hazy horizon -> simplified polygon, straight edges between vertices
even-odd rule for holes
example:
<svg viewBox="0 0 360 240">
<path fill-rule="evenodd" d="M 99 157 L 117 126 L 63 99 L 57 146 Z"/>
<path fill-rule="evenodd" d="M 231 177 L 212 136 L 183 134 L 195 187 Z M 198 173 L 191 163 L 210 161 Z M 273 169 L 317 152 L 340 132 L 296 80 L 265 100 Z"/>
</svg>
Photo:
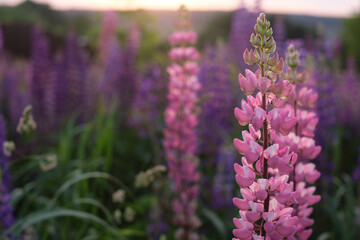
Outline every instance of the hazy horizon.
<svg viewBox="0 0 360 240">
<path fill-rule="evenodd" d="M 34 0 L 36 2 L 49 4 L 53 8 L 59 10 L 97 10 L 101 11 L 108 10 L 134 10 L 138 9 L 153 10 L 176 10 L 179 5 L 184 4 L 192 11 L 230 11 L 239 7 L 241 0 L 223 0 L 220 2 L 216 0 L 208 0 L 205 7 L 201 0 L 175 0 L 171 1 L 167 0 L 104 0 L 100 1 L 96 0 L 79 0 L 75 1 L 65 0 L 60 1 L 56 0 Z M 360 10 L 360 2 L 355 0 L 344 0 L 340 1 L 336 0 L 303 0 L 300 2 L 296 2 L 289 0 L 262 0 L 262 8 L 265 12 L 283 14 L 298 14 L 333 17 L 348 17 Z M 0 0 L 0 5 L 15 5 L 23 1 L 21 0 Z M 248 0 L 244 0 L 246 6 L 252 7 L 254 1 Z"/>
</svg>

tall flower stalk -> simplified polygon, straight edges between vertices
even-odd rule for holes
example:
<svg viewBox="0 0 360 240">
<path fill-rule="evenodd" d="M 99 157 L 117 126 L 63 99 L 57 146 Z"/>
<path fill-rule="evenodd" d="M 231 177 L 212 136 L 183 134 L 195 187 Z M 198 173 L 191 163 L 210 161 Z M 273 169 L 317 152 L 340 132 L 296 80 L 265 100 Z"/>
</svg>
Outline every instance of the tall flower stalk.
<svg viewBox="0 0 360 240">
<path fill-rule="evenodd" d="M 49 112 L 46 105 L 50 97 L 49 95 L 51 87 L 50 74 L 50 48 L 49 43 L 44 33 L 40 28 L 41 27 L 35 26 L 32 32 L 31 45 L 31 67 L 30 88 L 32 101 L 34 108 L 34 114 L 38 120 L 44 123 L 41 125 L 45 125 L 44 121 L 47 121 L 49 117 Z"/>
<path fill-rule="evenodd" d="M 132 24 L 129 29 L 125 46 L 123 53 L 124 54 L 123 63 L 124 64 L 122 69 L 120 82 L 119 83 L 118 93 L 120 98 L 120 106 L 123 112 L 127 113 L 130 111 L 130 107 L 134 100 L 135 95 L 137 90 L 136 88 L 138 79 L 137 69 L 136 64 L 138 52 L 141 42 L 141 35 L 139 27 L 135 24 Z"/>
<path fill-rule="evenodd" d="M 271 138 L 271 132 L 286 136 L 294 129 L 297 120 L 288 109 L 282 107 L 293 88 L 288 80 L 278 79 L 278 74 L 282 73 L 284 65 L 283 59 L 279 57 L 276 48 L 276 44 L 272 36 L 273 31 L 270 27 L 270 22 L 266 20 L 265 14 L 261 13 L 254 28 L 255 32 L 251 36 L 250 41 L 255 48 L 250 50 L 246 49 L 244 53 L 244 61 L 250 65 L 257 64 L 260 68 L 254 73 L 247 69 L 246 76 L 239 74 L 239 83 L 241 88 L 247 96 L 247 100 L 241 100 L 241 108 L 235 108 L 234 114 L 240 125 L 245 126 L 249 124 L 249 131 L 242 131 L 243 140 L 234 139 L 234 145 L 242 156 L 242 165 L 236 163 L 234 166 L 236 174 L 236 182 L 240 186 L 242 198 L 234 198 L 233 202 L 239 210 L 240 218 L 233 218 L 236 229 L 232 230 L 236 239 L 295 239 L 294 235 L 299 223 L 298 217 L 293 215 L 294 205 L 302 194 L 294 189 L 294 184 L 290 176 L 293 171 L 298 155 L 290 150 L 289 146 L 282 147 Z M 255 91 L 259 91 L 254 98 L 251 94 Z"/>
<path fill-rule="evenodd" d="M 315 106 L 319 95 L 312 89 L 304 84 L 307 76 L 303 73 L 298 73 L 297 68 L 300 63 L 299 52 L 295 50 L 294 46 L 290 45 L 286 54 L 286 64 L 288 67 L 288 71 L 283 77 L 289 80 L 293 87 L 287 102 L 282 108 L 288 109 L 297 120 L 294 130 L 286 136 L 281 136 L 273 132 L 272 136 L 273 140 L 281 147 L 289 146 L 291 151 L 295 152 L 298 156 L 298 160 L 294 167 L 293 172 L 290 176 L 294 184 L 294 191 L 299 192 L 300 196 L 297 201 L 293 206 L 294 208 L 293 215 L 298 217 L 299 222 L 296 231 L 296 236 L 301 239 L 308 239 L 313 231 L 307 228 L 313 224 L 313 220 L 308 217 L 313 210 L 310 206 L 314 204 L 320 200 L 320 196 L 313 195 L 315 188 L 307 186 L 314 183 L 320 177 L 320 173 L 315 168 L 315 164 L 309 162 L 317 157 L 321 150 L 321 147 L 315 145 L 314 136 L 314 131 L 319 120 L 315 112 L 311 111 Z"/>
<path fill-rule="evenodd" d="M 172 46 L 169 56 L 174 63 L 167 69 L 170 76 L 170 81 L 168 87 L 168 105 L 165 111 L 165 120 L 167 128 L 164 132 L 164 139 L 163 143 L 169 170 L 169 177 L 174 190 L 177 195 L 172 202 L 172 207 L 174 214 L 173 222 L 178 228 L 175 234 L 176 240 L 182 240 L 199 239 L 199 235 L 195 231 L 200 226 L 200 222 L 196 215 L 198 194 L 199 190 L 198 183 L 200 175 L 197 170 L 197 159 L 195 155 L 197 138 L 195 129 L 198 123 L 198 114 L 199 110 L 197 104 L 198 97 L 197 93 L 200 88 L 200 84 L 197 77 L 199 69 L 196 60 L 200 57 L 198 52 L 192 45 L 197 41 L 197 34 L 190 30 L 190 23 L 187 10 L 185 6 L 181 6 L 179 12 L 180 19 L 176 26 L 176 31 L 169 37 L 169 41 Z"/>
</svg>

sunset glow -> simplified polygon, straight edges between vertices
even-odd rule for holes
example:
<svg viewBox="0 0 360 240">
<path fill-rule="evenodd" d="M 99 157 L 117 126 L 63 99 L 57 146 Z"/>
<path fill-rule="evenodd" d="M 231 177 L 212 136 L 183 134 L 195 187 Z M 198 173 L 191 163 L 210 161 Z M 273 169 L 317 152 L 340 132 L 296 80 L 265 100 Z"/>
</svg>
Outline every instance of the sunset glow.
<svg viewBox="0 0 360 240">
<path fill-rule="evenodd" d="M 39 0 L 38 2 L 48 3 L 55 8 L 63 10 L 74 9 L 100 10 L 115 9 L 120 10 L 137 9 L 141 8 L 155 10 L 176 10 L 180 4 L 186 4 L 190 10 L 212 10 L 227 11 L 235 9 L 241 2 L 237 0 L 224 0 L 220 1 L 216 0 L 207 0 L 205 5 L 203 0 L 121 0 L 75 0 L 77 1 L 64 0 L 60 1 L 56 0 Z M 350 15 L 360 9 L 360 3 L 355 0 L 344 0 L 340 1 L 330 0 L 305 0 L 301 1 L 283 0 L 263 0 L 263 9 L 267 12 L 279 13 L 300 14 L 330 16 L 336 16 L 345 17 Z M 13 5 L 19 3 L 21 0 L 0 0 L 0 4 Z M 254 1 L 250 0 L 244 0 L 246 4 L 251 6 Z"/>
</svg>

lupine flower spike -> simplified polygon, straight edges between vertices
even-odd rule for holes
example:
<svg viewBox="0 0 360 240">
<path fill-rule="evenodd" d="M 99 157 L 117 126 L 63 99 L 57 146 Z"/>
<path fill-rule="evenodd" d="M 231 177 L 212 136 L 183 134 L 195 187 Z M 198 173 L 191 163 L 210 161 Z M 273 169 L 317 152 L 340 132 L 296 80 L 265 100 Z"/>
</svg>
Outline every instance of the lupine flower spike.
<svg viewBox="0 0 360 240">
<path fill-rule="evenodd" d="M 177 30 L 169 37 L 169 41 L 173 48 L 169 51 L 169 56 L 173 63 L 167 70 L 170 76 L 168 99 L 168 105 L 165 114 L 165 120 L 167 127 L 164 133 L 164 139 L 163 143 L 169 171 L 169 177 L 174 190 L 178 196 L 172 200 L 172 208 L 174 212 L 173 222 L 178 228 L 175 234 L 175 239 L 180 240 L 196 240 L 200 237 L 195 231 L 200 226 L 200 222 L 196 215 L 198 192 L 198 188 L 199 174 L 197 170 L 197 159 L 195 155 L 197 139 L 195 128 L 198 122 L 198 107 L 196 103 L 198 99 L 197 93 L 200 88 L 200 84 L 197 77 L 199 69 L 196 60 L 200 57 L 198 52 L 192 45 L 197 41 L 197 34 L 189 29 L 191 24 L 188 18 L 188 13 L 184 5 L 180 7 L 180 20 L 176 26 Z"/>
<path fill-rule="evenodd" d="M 292 115 L 298 119 L 294 130 L 286 136 L 279 135 L 273 131 L 271 136 L 274 142 L 278 144 L 281 148 L 287 146 L 298 155 L 298 160 L 294 167 L 291 179 L 294 183 L 294 191 L 299 192 L 301 197 L 297 198 L 297 203 L 293 205 L 294 208 L 293 215 L 298 217 L 299 223 L 298 223 L 295 236 L 301 239 L 308 239 L 313 231 L 307 228 L 313 224 L 313 220 L 308 217 L 313 210 L 310 206 L 319 201 L 321 196 L 313 195 L 316 187 L 307 187 L 306 184 L 313 184 L 320 176 L 320 172 L 316 171 L 314 163 L 309 163 L 309 161 L 317 157 L 321 150 L 321 146 L 315 146 L 314 135 L 315 128 L 318 122 L 318 118 L 314 112 L 310 111 L 315 105 L 319 95 L 312 89 L 306 86 L 299 85 L 305 82 L 307 76 L 303 73 L 298 73 L 296 70 L 300 63 L 299 56 L 299 52 L 295 50 L 294 46 L 290 45 L 286 54 L 286 64 L 288 67 L 288 72 L 283 77 L 289 80 L 293 87 L 289 95 L 287 103 L 283 108 L 288 110 Z"/>
<path fill-rule="evenodd" d="M 281 146 L 270 137 L 272 132 L 284 136 L 288 135 L 295 127 L 297 120 L 289 109 L 283 108 L 284 101 L 288 99 L 293 88 L 288 80 L 278 79 L 278 75 L 283 71 L 284 63 L 283 59 L 279 57 L 276 51 L 276 44 L 272 36 L 273 31 L 270 27 L 270 22 L 266 20 L 265 14 L 261 13 L 254 28 L 255 32 L 251 36 L 250 41 L 255 48 L 250 50 L 246 49 L 244 53 L 244 61 L 250 65 L 257 64 L 260 68 L 254 73 L 247 69 L 244 76 L 239 73 L 239 83 L 241 88 L 247 96 L 247 100 L 242 100 L 240 108 L 235 108 L 235 115 L 240 125 L 244 126 L 248 125 L 248 131 L 242 131 L 243 140 L 235 139 L 234 144 L 239 153 L 243 155 L 240 164 L 235 163 L 236 181 L 240 188 L 242 198 L 234 198 L 233 202 L 239 210 L 240 218 L 233 218 L 236 227 L 233 231 L 236 240 L 244 240 L 253 239 L 258 240 L 295 239 L 295 235 L 301 219 L 293 214 L 294 209 L 300 198 L 313 193 L 307 192 L 302 195 L 302 191 L 294 191 L 294 184 L 290 176 L 293 171 L 298 155 L 292 151 L 289 146 Z M 252 95 L 256 91 L 256 96 Z"/>
</svg>

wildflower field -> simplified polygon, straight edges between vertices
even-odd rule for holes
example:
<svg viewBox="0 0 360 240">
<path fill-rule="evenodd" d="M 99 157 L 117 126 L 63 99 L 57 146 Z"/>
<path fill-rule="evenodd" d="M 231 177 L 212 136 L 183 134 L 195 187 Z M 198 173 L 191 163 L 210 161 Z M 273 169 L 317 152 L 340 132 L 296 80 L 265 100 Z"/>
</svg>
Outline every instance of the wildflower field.
<svg viewBox="0 0 360 240">
<path fill-rule="evenodd" d="M 27 0 L 14 6 L 0 6 L 0 163 L 0 240 L 111 240 L 215 240 L 222 239 L 245 240 L 307 240 L 360 240 L 360 14 L 342 18 L 319 17 L 268 13 L 263 9 L 261 0 L 253 1 L 250 6 L 241 0 L 234 11 L 195 12 L 183 5 L 172 11 L 149 11 L 145 10 L 117 11 L 54 10 L 50 5 Z"/>
</svg>

